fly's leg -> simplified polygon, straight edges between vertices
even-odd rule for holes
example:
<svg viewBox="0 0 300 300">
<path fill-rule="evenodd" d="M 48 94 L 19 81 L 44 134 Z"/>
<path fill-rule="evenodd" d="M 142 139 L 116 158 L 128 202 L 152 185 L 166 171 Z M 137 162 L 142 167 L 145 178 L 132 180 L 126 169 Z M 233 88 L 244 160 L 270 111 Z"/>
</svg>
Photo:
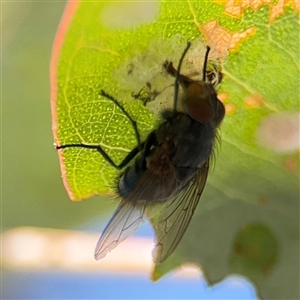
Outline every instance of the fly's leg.
<svg viewBox="0 0 300 300">
<path fill-rule="evenodd" d="M 177 71 L 174 67 L 172 62 L 166 61 L 163 65 L 164 68 L 168 74 L 175 78 L 176 78 Z M 188 82 L 194 82 L 194 80 L 193 80 L 188 77 L 181 74 L 180 73 L 178 79 L 179 83 Z"/>
<path fill-rule="evenodd" d="M 208 83 L 210 83 L 214 86 L 215 86 L 221 83 L 223 78 L 223 75 L 217 66 L 213 65 L 211 68 L 213 69 L 206 70 L 206 74 L 205 76 L 207 79 Z M 172 62 L 166 61 L 163 66 L 167 73 L 170 75 L 175 78 L 176 77 L 177 71 L 174 67 Z M 181 84 L 185 87 L 188 83 L 195 82 L 194 80 L 188 77 L 181 74 L 180 74 L 178 79 L 180 84 Z"/>
<path fill-rule="evenodd" d="M 132 119 L 132 118 L 124 108 L 115 98 L 108 94 L 103 90 L 101 88 L 100 94 L 106 98 L 110 100 L 117 106 L 118 106 L 127 117 L 131 123 L 135 133 L 138 145 L 139 148 L 142 149 L 141 147 L 141 143 L 140 136 L 138 130 L 136 121 Z"/>
<path fill-rule="evenodd" d="M 181 77 L 188 78 L 180 74 L 180 71 L 183 60 L 185 56 L 191 45 L 190 41 L 189 43 L 188 41 L 186 47 L 184 50 L 178 64 L 177 70 L 174 68 L 172 62 L 170 62 L 166 61 L 163 66 L 169 74 L 175 77 L 174 90 L 174 100 L 173 107 L 174 111 L 177 111 L 178 91 L 179 91 L 179 82 L 180 84 L 182 80 Z"/>
<path fill-rule="evenodd" d="M 195 82 L 195 80 L 193 80 L 188 77 L 181 74 L 180 73 L 181 64 L 185 54 L 187 51 L 189 47 L 188 48 L 188 44 L 182 56 L 178 66 L 177 71 L 174 67 L 172 62 L 166 61 L 163 65 L 164 69 L 166 70 L 168 74 L 175 78 L 175 84 L 177 81 L 177 85 L 179 83 L 185 88 L 187 88 L 189 84 Z M 207 67 L 208 57 L 210 51 L 210 47 L 208 46 L 207 45 L 203 66 L 202 81 L 206 82 L 205 81 L 207 76 L 210 81 L 212 80 L 212 76 L 211 71 L 207 71 Z"/>
<path fill-rule="evenodd" d="M 125 167 L 137 154 L 143 150 L 144 146 L 144 142 L 142 143 L 140 139 L 140 136 L 138 130 L 136 121 L 132 119 L 132 118 L 120 103 L 112 96 L 108 94 L 103 90 L 101 90 L 100 93 L 101 95 L 109 100 L 110 100 L 117 106 L 118 106 L 127 117 L 131 123 L 135 133 L 138 145 L 128 153 L 124 159 L 118 164 L 115 163 L 100 145 L 91 145 L 80 143 L 69 144 L 61 145 L 57 145 L 56 148 L 57 150 L 61 149 L 70 148 L 81 148 L 90 149 L 98 151 L 107 162 L 113 167 L 119 170 Z"/>
<path fill-rule="evenodd" d="M 140 151 L 140 147 L 143 147 L 144 143 L 142 143 L 138 146 L 131 150 L 121 162 L 120 164 L 116 164 L 105 151 L 101 146 L 97 145 L 91 145 L 79 143 L 80 144 L 68 144 L 59 146 L 55 146 L 57 150 L 61 149 L 70 148 L 83 148 L 88 149 L 97 150 L 108 163 L 113 167 L 119 170 L 125 167 Z"/>
</svg>

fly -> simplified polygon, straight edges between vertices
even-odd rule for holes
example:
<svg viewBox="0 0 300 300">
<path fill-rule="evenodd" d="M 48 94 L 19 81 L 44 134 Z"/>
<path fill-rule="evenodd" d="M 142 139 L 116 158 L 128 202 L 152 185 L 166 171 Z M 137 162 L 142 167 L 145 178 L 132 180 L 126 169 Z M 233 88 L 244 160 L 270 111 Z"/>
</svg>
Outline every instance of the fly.
<svg viewBox="0 0 300 300">
<path fill-rule="evenodd" d="M 176 248 L 186 230 L 203 191 L 206 181 L 209 168 L 209 158 L 212 153 L 218 127 L 225 115 L 224 105 L 217 97 L 213 84 L 206 81 L 207 75 L 206 69 L 210 48 L 207 46 L 203 67 L 202 80 L 193 80 L 186 76 L 180 74 L 182 62 L 191 44 L 188 42 L 179 62 L 177 71 L 171 62 L 166 61 L 163 66 L 167 73 L 175 78 L 173 110 L 163 110 L 162 115 L 163 123 L 149 134 L 145 141 L 141 141 L 136 123 L 118 101 L 110 95 L 101 90 L 101 95 L 111 101 L 120 108 L 130 121 L 134 129 L 137 141 L 137 145 L 124 159 L 120 164 L 116 164 L 100 146 L 81 144 L 68 144 L 55 147 L 61 149 L 72 147 L 79 147 L 98 151 L 109 164 L 115 168 L 121 170 L 125 169 L 119 178 L 117 186 L 117 194 L 121 197 L 121 202 L 110 221 L 105 228 L 96 246 L 95 256 L 97 260 L 102 258 L 130 235 L 147 219 L 149 211 L 153 207 L 159 207 L 158 223 L 155 227 L 156 243 L 154 258 L 156 264 L 164 261 Z M 177 111 L 179 84 L 183 90 L 183 96 L 181 100 L 184 108 L 184 112 Z"/>
</svg>

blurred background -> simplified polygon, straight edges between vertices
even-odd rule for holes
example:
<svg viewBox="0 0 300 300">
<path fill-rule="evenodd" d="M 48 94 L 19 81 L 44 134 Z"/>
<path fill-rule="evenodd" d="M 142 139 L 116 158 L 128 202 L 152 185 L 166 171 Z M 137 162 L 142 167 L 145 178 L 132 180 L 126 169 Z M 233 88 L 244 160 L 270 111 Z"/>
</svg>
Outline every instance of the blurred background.
<svg viewBox="0 0 300 300">
<path fill-rule="evenodd" d="M 232 276 L 212 288 L 207 286 L 199 268 L 189 266 L 172 273 L 155 283 L 150 281 L 152 266 L 151 255 L 153 234 L 150 225 L 146 224 L 131 238 L 101 261 L 96 262 L 93 257 L 94 248 L 101 232 L 115 207 L 111 199 L 95 197 L 82 202 L 73 202 L 69 200 L 61 179 L 57 153 L 54 148 L 51 125 L 49 68 L 52 45 L 66 2 L 8 2 L 2 2 L 2 179 L 2 200 L 1 253 L 2 282 L 1 299 L 86 299 L 90 298 L 109 299 L 177 298 L 190 299 L 257 299 L 254 289 L 244 278 Z"/>
</svg>

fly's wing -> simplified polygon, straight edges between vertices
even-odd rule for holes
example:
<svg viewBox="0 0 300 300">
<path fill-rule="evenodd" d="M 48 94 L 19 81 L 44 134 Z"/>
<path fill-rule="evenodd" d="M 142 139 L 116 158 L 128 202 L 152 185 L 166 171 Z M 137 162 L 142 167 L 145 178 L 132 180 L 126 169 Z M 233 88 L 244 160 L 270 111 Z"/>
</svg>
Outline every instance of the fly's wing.
<svg viewBox="0 0 300 300">
<path fill-rule="evenodd" d="M 160 263 L 166 259 L 176 248 L 186 230 L 189 224 L 195 209 L 198 203 L 205 185 L 209 168 L 209 160 L 207 160 L 205 164 L 201 167 L 193 179 L 191 179 L 187 186 L 178 193 L 173 200 L 168 201 L 158 217 L 158 224 L 154 228 L 156 236 L 156 245 L 153 254 L 155 263 Z"/>
<path fill-rule="evenodd" d="M 113 249 L 120 243 L 133 233 L 139 226 L 139 225 L 145 221 L 144 210 L 144 206 L 136 206 L 132 204 L 125 203 L 121 203 L 118 207 L 113 216 L 105 228 L 96 246 L 95 253 L 94 255 L 96 260 L 102 259 L 107 253 Z"/>
</svg>

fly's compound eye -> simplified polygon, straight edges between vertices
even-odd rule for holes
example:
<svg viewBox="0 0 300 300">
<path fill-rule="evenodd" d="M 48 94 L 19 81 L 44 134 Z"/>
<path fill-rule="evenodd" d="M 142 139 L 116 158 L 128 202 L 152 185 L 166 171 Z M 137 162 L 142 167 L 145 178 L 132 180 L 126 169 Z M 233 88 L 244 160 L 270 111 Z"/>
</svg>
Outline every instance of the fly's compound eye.
<svg viewBox="0 0 300 300">
<path fill-rule="evenodd" d="M 215 119 L 215 126 L 218 126 L 222 121 L 225 115 L 225 108 L 223 103 L 218 99 L 217 100 L 217 115 Z"/>
<path fill-rule="evenodd" d="M 212 102 L 214 100 L 215 94 L 211 95 L 211 90 L 208 85 L 204 82 L 192 82 L 186 90 L 183 102 L 188 113 L 192 118 L 198 122 L 203 123 L 208 123 L 214 120 L 216 115 L 214 106 Z"/>
</svg>

